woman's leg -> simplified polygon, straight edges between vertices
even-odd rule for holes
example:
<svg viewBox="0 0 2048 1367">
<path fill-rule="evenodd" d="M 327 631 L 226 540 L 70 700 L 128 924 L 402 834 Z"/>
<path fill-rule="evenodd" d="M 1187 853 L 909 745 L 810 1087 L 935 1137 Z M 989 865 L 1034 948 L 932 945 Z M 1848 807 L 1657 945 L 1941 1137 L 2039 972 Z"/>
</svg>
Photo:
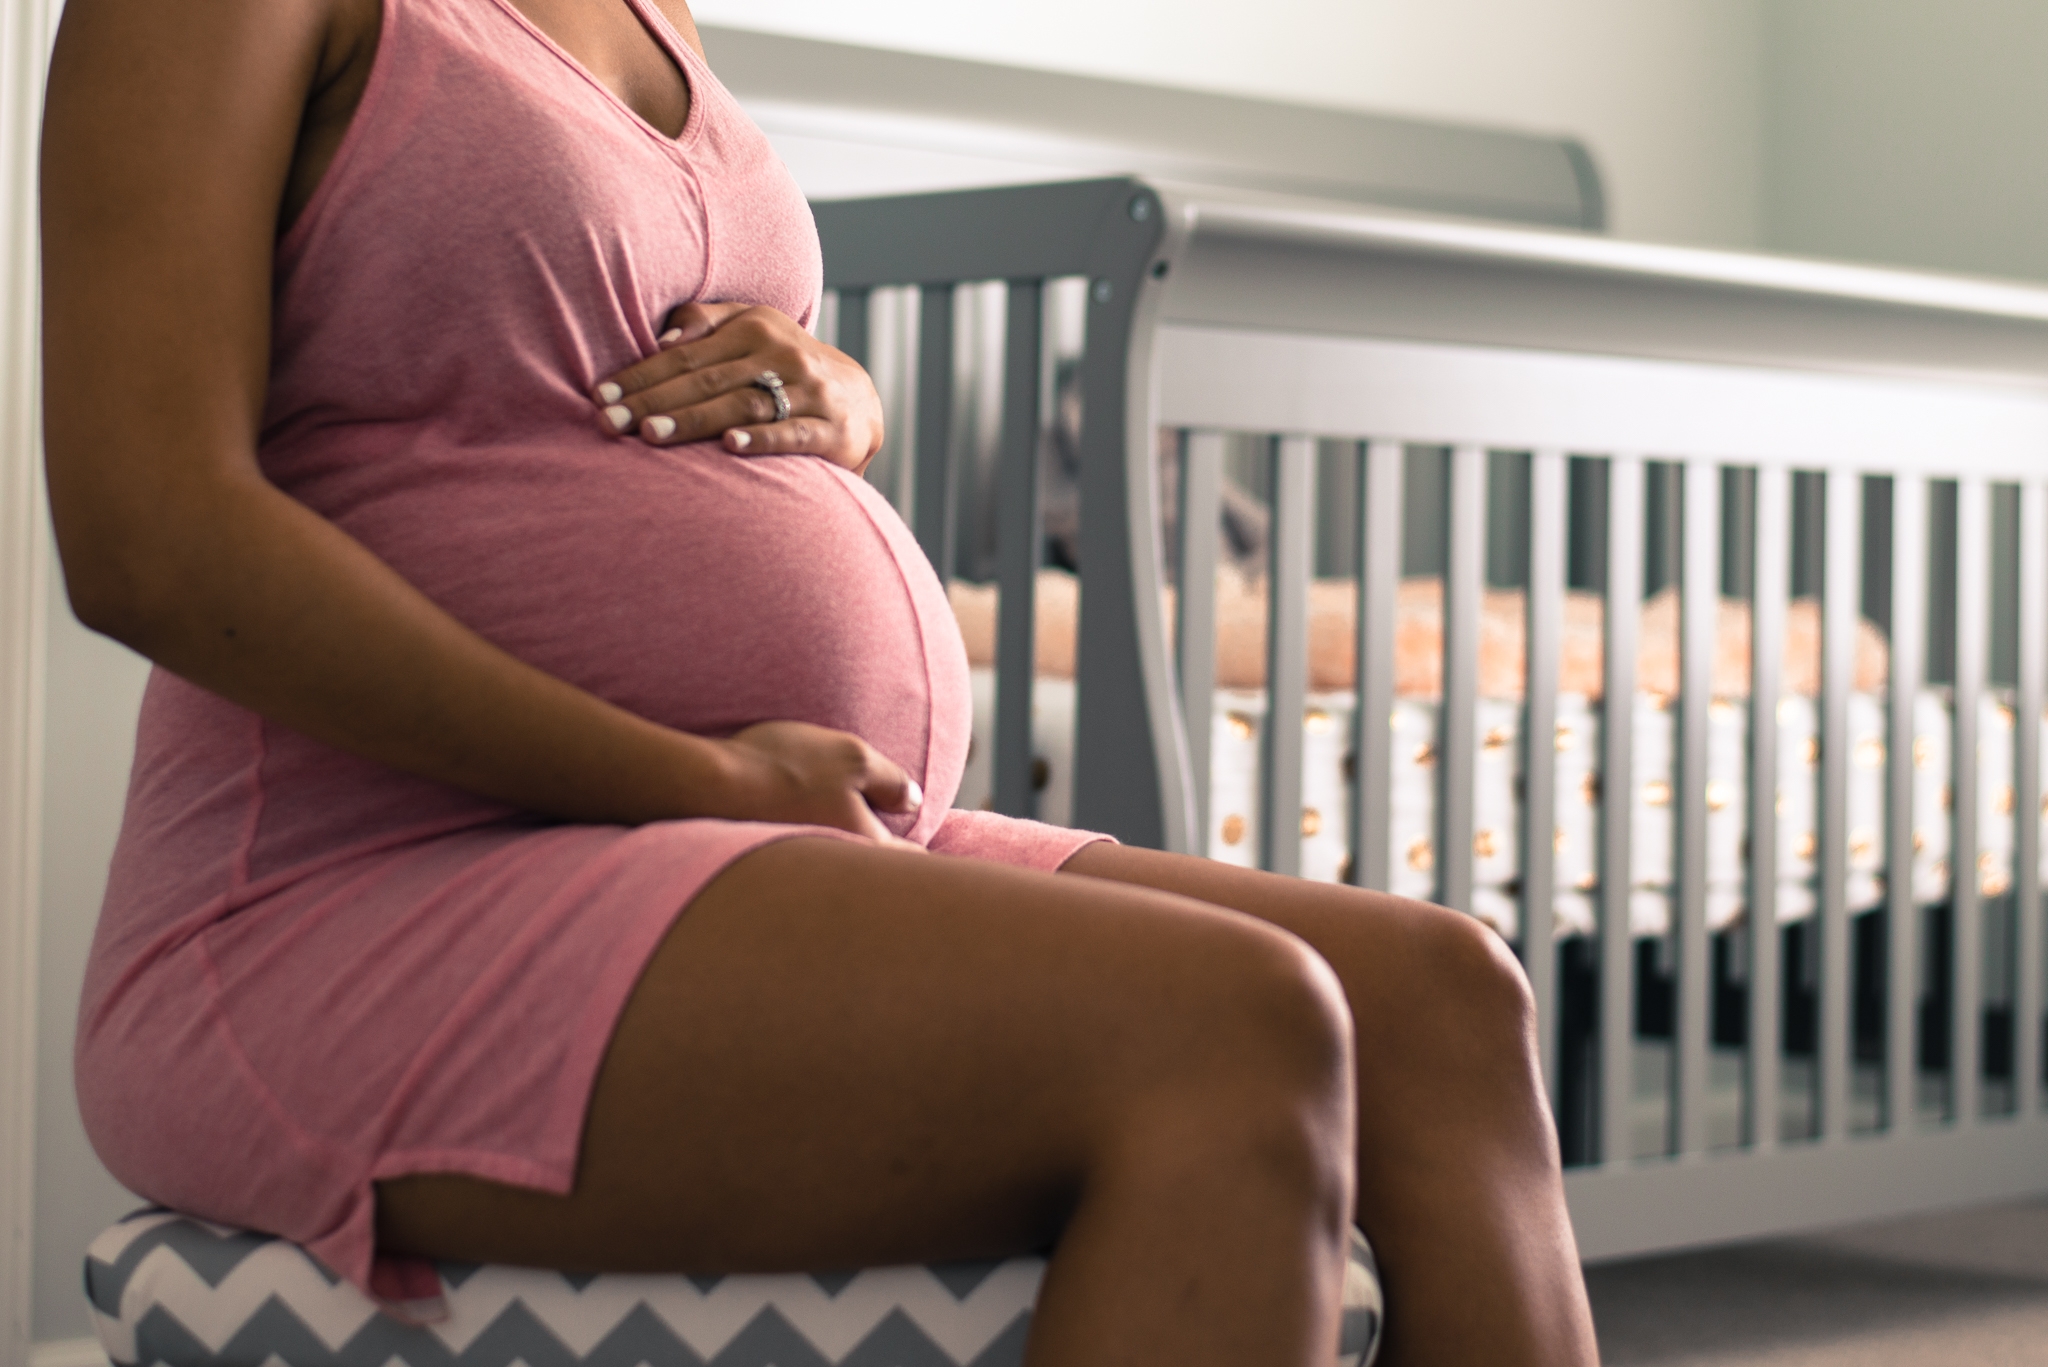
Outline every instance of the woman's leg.
<svg viewBox="0 0 2048 1367">
<path fill-rule="evenodd" d="M 1337 970 L 1356 1024 L 1358 1218 L 1379 1256 L 1390 1306 L 1382 1364 L 1593 1364 L 1596 1358 L 1592 1324 L 1564 1201 L 1555 1133 L 1536 1062 L 1532 1006 L 1521 970 L 1497 935 L 1459 913 L 1386 895 L 1255 872 L 1204 860 L 1098 843 L 1075 854 L 1065 872 L 1149 887 L 1239 910 L 1300 936 Z"/>
<path fill-rule="evenodd" d="M 383 1248 L 462 1259 L 615 1270 L 774 1271 L 886 1264 L 1057 1247 L 1033 1324 L 1034 1364 L 1278 1364 L 1325 1367 L 1334 1342 L 1354 1139 L 1350 1020 L 1329 967 L 1298 940 L 1240 915 L 1153 890 L 835 841 L 794 839 L 752 852 L 715 880 L 678 920 L 629 1001 L 597 1081 L 573 1195 L 559 1198 L 450 1175 L 379 1184 L 379 1238 Z"/>
</svg>

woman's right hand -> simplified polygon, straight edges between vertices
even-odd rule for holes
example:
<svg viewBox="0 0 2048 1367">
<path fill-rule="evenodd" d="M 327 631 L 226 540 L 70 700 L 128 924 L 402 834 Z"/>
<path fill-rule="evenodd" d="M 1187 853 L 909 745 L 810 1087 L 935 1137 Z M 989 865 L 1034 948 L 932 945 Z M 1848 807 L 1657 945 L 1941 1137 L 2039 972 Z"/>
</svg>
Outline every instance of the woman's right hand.
<svg viewBox="0 0 2048 1367">
<path fill-rule="evenodd" d="M 841 829 L 887 845 L 921 848 L 892 834 L 875 813 L 914 813 L 922 806 L 922 789 L 898 765 L 853 734 L 798 721 L 767 721 L 746 728 L 722 742 L 737 765 L 718 814 L 738 819 L 814 825 Z"/>
</svg>

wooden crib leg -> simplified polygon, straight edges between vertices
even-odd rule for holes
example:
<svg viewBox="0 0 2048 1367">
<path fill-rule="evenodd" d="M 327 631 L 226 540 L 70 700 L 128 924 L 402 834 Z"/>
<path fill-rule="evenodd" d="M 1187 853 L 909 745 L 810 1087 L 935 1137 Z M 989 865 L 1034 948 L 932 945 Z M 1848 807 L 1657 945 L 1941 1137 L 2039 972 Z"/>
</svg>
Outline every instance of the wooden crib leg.
<svg viewBox="0 0 2048 1367">
<path fill-rule="evenodd" d="M 1598 1360 L 1592 1323 L 1563 1194 L 1559 1154 L 1534 1047 L 1533 1005 L 1519 964 L 1493 933 L 1467 917 L 1427 904 L 1342 886 L 1291 879 L 1195 858 L 1100 844 L 1083 848 L 1065 866 L 1068 873 L 1140 884 L 1241 911 L 1300 936 L 1331 964 L 1345 988 L 1357 1029 L 1358 1220 L 1380 1256 L 1388 1313 L 1381 1365 L 1469 1364 L 1473 1367 L 1590 1367 Z"/>
</svg>

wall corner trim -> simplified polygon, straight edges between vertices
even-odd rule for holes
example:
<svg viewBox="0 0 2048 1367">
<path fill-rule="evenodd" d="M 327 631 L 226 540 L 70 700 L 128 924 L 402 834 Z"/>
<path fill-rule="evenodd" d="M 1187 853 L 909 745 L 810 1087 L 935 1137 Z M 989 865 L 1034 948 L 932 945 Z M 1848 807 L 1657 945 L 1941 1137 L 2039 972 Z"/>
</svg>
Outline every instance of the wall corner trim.
<svg viewBox="0 0 2048 1367">
<path fill-rule="evenodd" d="M 36 1078 L 37 934 L 42 777 L 42 701 L 46 636 L 47 530 L 43 507 L 40 449 L 36 163 L 43 85 L 56 0 L 27 0 L 0 8 L 0 1362 L 28 1361 L 31 1351 L 33 1180 Z"/>
</svg>

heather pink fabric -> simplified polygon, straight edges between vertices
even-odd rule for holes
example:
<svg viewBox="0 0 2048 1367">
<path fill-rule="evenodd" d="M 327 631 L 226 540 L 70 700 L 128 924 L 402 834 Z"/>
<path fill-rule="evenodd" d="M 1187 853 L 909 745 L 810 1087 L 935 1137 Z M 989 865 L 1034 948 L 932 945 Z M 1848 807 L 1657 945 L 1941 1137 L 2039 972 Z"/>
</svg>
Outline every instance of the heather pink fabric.
<svg viewBox="0 0 2048 1367">
<path fill-rule="evenodd" d="M 347 139 L 315 197 L 276 252 L 274 353 L 260 459 L 277 485 L 352 534 L 455 616 L 523 659 L 661 723 L 715 737 L 764 718 L 798 718 L 859 733 L 922 781 L 927 803 L 895 829 L 942 852 L 1051 869 L 1093 836 L 980 814 L 948 813 L 969 743 L 967 663 L 942 589 L 899 518 L 863 481 L 814 457 L 738 459 L 709 444 L 661 450 L 599 433 L 588 388 L 651 350 L 670 308 L 690 300 L 762 302 L 810 323 L 821 288 L 818 242 L 805 202 L 757 129 L 650 3 L 631 1 L 694 87 L 688 127 L 670 141 L 635 115 L 503 0 L 387 0 L 376 67 Z M 159 671 L 146 693 L 129 802 L 87 981 L 77 1053 L 78 1090 L 91 1139 L 112 1172 L 135 1192 L 199 1215 L 290 1236 L 360 1287 L 372 1284 L 373 1180 L 426 1171 L 465 1173 L 559 1193 L 571 1187 L 585 1107 L 610 1032 L 648 957 L 691 896 L 741 852 L 811 828 L 691 819 L 630 828 L 553 823 L 342 754 Z"/>
</svg>

